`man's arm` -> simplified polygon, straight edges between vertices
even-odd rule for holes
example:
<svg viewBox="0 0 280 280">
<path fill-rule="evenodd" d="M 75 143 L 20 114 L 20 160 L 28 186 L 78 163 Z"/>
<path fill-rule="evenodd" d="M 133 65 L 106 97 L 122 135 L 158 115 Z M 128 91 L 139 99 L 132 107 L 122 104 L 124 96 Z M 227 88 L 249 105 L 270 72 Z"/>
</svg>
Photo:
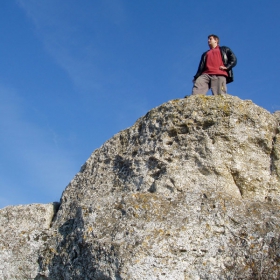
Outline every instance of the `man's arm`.
<svg viewBox="0 0 280 280">
<path fill-rule="evenodd" d="M 225 64 L 226 70 L 231 70 L 235 65 L 236 67 L 237 62 L 237 59 L 235 55 L 230 48 L 226 47 L 225 47 L 227 59 L 227 63 Z"/>
<path fill-rule="evenodd" d="M 200 76 L 204 69 L 205 65 L 205 58 L 206 52 L 202 54 L 198 68 L 198 69 L 194 77 L 193 82 Z"/>
</svg>

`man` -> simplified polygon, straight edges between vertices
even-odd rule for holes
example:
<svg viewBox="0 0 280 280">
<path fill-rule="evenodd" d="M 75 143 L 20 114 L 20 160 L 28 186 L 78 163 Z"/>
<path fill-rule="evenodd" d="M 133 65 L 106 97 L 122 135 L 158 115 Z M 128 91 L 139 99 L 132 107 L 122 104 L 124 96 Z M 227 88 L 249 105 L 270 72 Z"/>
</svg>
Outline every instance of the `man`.
<svg viewBox="0 0 280 280">
<path fill-rule="evenodd" d="M 232 68 L 236 65 L 237 61 L 236 57 L 230 48 L 223 46 L 219 47 L 219 36 L 212 34 L 208 36 L 208 43 L 210 50 L 202 54 L 198 69 L 193 81 L 194 83 L 192 91 L 192 95 L 199 94 L 206 94 L 209 89 L 211 89 L 213 95 L 223 94 L 227 94 L 227 89 L 226 84 L 233 81 L 233 73 Z"/>
</svg>

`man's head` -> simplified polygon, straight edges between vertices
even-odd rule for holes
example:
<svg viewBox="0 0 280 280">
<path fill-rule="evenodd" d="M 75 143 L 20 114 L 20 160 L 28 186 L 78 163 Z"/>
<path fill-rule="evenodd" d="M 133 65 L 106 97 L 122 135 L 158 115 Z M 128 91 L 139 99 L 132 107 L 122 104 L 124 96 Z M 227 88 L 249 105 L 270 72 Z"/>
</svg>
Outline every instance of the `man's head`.
<svg viewBox="0 0 280 280">
<path fill-rule="evenodd" d="M 216 35 L 212 34 L 208 36 L 208 44 L 210 48 L 215 48 L 219 43 L 219 37 Z"/>
</svg>

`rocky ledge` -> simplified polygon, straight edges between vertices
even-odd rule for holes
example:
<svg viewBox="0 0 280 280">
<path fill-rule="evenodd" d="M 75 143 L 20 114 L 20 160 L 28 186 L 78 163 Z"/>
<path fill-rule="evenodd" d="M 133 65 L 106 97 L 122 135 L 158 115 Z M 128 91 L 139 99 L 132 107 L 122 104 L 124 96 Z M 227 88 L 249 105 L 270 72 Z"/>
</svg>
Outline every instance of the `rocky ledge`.
<svg viewBox="0 0 280 280">
<path fill-rule="evenodd" d="M 117 134 L 93 153 L 62 194 L 59 208 L 56 212 L 56 204 L 9 207 L 0 210 L 0 279 L 109 279 L 171 279 L 280 279 L 280 149 L 279 112 L 272 114 L 249 101 L 243 101 L 236 97 L 224 96 L 196 96 L 170 101 L 150 111 L 131 127 Z"/>
</svg>

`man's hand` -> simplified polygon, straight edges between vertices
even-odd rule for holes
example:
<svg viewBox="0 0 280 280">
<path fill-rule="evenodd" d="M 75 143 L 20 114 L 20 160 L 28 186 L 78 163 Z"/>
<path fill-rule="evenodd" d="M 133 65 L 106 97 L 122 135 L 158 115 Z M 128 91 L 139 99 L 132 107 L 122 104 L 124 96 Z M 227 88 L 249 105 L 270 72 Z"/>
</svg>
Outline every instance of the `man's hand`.
<svg viewBox="0 0 280 280">
<path fill-rule="evenodd" d="M 225 70 L 226 72 L 227 68 L 228 67 L 223 66 L 220 66 L 219 69 L 221 70 Z"/>
</svg>

